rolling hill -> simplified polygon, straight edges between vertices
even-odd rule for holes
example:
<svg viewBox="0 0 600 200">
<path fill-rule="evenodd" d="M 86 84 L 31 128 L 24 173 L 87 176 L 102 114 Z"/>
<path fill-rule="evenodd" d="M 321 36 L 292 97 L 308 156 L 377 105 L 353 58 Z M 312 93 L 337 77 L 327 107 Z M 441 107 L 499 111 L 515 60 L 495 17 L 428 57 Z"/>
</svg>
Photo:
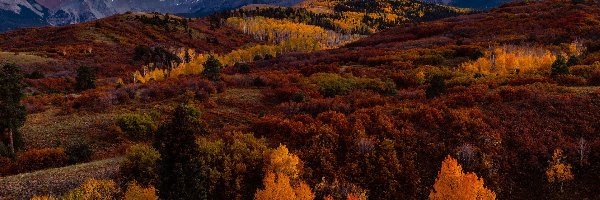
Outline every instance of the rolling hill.
<svg viewBox="0 0 600 200">
<path fill-rule="evenodd" d="M 180 153 L 160 146 L 186 144 L 184 151 L 194 152 L 181 163 L 199 168 L 199 189 L 210 199 L 249 198 L 266 194 L 275 186 L 287 189 L 286 197 L 302 193 L 310 199 L 425 199 L 439 195 L 444 199 L 486 194 L 491 199 L 593 199 L 599 196 L 600 158 L 600 35 L 600 8 L 597 1 L 552 0 L 508 3 L 496 8 L 480 12 L 411 1 L 379 1 L 313 1 L 290 8 L 263 6 L 226 12 L 191 20 L 170 15 L 146 13 L 127 13 L 77 25 L 24 29 L 0 34 L 0 58 L 8 58 L 25 68 L 27 95 L 22 101 L 30 115 L 22 129 L 25 147 L 12 159 L 0 156 L 0 174 L 23 173 L 23 181 L 16 176 L 0 177 L 0 188 L 18 187 L 22 199 L 37 195 L 61 196 L 76 187 L 68 175 L 52 183 L 25 187 L 26 183 L 51 179 L 54 174 L 81 173 L 82 177 L 99 177 L 116 183 L 111 198 L 122 198 L 131 173 L 116 173 L 114 164 L 134 163 L 140 149 L 162 149 L 160 157 Z M 66 159 L 60 151 L 83 142 L 93 151 L 88 164 L 47 170 L 68 165 L 33 161 Z M 87 65 L 100 69 L 97 87 L 82 91 L 75 89 L 76 67 Z M 170 177 L 152 167 L 167 165 L 157 160 L 138 179 Z M 174 67 L 156 67 L 165 60 L 179 60 Z M 15 192 L 7 192 L 1 198 L 14 198 Z M 88 171 L 99 169 L 109 174 L 93 174 Z M 165 132 L 178 141 L 171 143 Z M 135 129 L 123 122 L 133 122 Z"/>
</svg>

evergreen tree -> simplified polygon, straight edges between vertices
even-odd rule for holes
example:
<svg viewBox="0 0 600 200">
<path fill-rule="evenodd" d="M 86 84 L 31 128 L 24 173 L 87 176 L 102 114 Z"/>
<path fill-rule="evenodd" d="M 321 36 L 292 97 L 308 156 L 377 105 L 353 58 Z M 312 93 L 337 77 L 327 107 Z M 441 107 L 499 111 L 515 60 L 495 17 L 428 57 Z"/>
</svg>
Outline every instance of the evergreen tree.
<svg viewBox="0 0 600 200">
<path fill-rule="evenodd" d="M 158 131 L 155 138 L 154 145 L 161 156 L 157 164 L 158 179 L 157 184 L 160 199 L 207 199 L 206 189 L 203 187 L 204 181 L 201 177 L 200 164 L 198 157 L 199 151 L 196 141 L 195 134 L 203 132 L 202 125 L 199 119 L 200 115 L 199 111 L 193 107 L 184 105 L 180 105 L 175 111 L 170 122 L 162 126 Z"/>
<path fill-rule="evenodd" d="M 436 75 L 431 79 L 430 84 L 426 91 L 426 95 L 427 99 L 431 99 L 436 97 L 442 94 L 446 91 L 446 86 L 443 77 L 439 75 Z"/>
<path fill-rule="evenodd" d="M 19 130 L 19 128 L 23 126 L 26 119 L 26 111 L 24 106 L 19 103 L 24 96 L 23 89 L 24 87 L 23 78 L 19 67 L 13 64 L 7 64 L 0 67 L 0 133 L 7 134 L 8 137 L 8 141 L 3 141 L 9 148 L 10 154 L 14 155 L 16 149 L 20 148 L 21 140 L 21 136 Z"/>
<path fill-rule="evenodd" d="M 581 61 L 577 56 L 573 55 L 571 55 L 568 60 L 567 62 L 567 66 L 571 67 L 572 66 L 577 65 L 581 63 Z"/>
<path fill-rule="evenodd" d="M 76 89 L 79 91 L 87 90 L 88 89 L 92 89 L 96 87 L 96 70 L 92 68 L 86 66 L 82 66 L 77 69 L 76 85 Z"/>
<path fill-rule="evenodd" d="M 215 81 L 219 81 L 220 79 L 220 73 L 222 65 L 220 61 L 212 55 L 210 55 L 206 62 L 204 64 L 204 70 L 202 74 L 204 77 L 210 80 Z"/>
<path fill-rule="evenodd" d="M 554 63 L 552 64 L 551 69 L 552 69 L 551 74 L 553 76 L 555 76 L 569 73 L 569 71 L 566 59 L 561 55 L 558 55 Z"/>
</svg>

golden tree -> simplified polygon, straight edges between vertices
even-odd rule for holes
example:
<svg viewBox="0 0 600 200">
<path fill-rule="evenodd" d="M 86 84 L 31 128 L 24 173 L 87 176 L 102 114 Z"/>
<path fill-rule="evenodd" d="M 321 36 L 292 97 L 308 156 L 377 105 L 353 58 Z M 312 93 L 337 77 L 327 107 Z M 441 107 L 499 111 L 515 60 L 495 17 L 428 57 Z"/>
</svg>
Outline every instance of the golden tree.
<svg viewBox="0 0 600 200">
<path fill-rule="evenodd" d="M 442 166 L 432 190 L 429 196 L 430 199 L 457 200 L 462 200 L 475 199 L 480 200 L 495 199 L 496 195 L 494 192 L 484 187 L 484 183 L 483 179 L 478 178 L 475 173 L 463 173 L 462 167 L 458 163 L 456 160 L 449 156 L 443 161 Z"/>
<path fill-rule="evenodd" d="M 295 155 L 289 152 L 289 151 L 285 145 L 280 145 L 277 149 L 273 150 L 269 156 L 266 167 L 266 172 L 280 173 L 285 175 L 293 179 L 297 178 L 300 171 L 299 167 L 300 159 Z"/>
<path fill-rule="evenodd" d="M 128 184 L 127 190 L 124 196 L 124 200 L 158 200 L 158 197 L 157 197 L 155 188 L 151 186 L 147 188 L 144 188 L 139 185 L 135 182 L 132 182 Z"/>
<path fill-rule="evenodd" d="M 560 149 L 555 149 L 552 157 L 552 161 L 550 161 L 550 165 L 547 170 L 546 173 L 547 178 L 548 182 L 553 183 L 558 183 L 560 186 L 560 190 L 562 194 L 563 191 L 563 186 L 565 182 L 570 181 L 574 179 L 574 177 L 571 171 L 571 165 L 563 162 L 564 157 L 562 154 L 562 150 Z"/>
<path fill-rule="evenodd" d="M 264 189 L 260 189 L 256 192 L 255 197 L 256 200 L 311 200 L 315 197 L 309 186 L 303 182 L 301 182 L 295 187 L 291 186 L 290 179 L 287 175 L 280 173 L 274 174 L 276 173 L 268 172 L 263 181 Z"/>
</svg>

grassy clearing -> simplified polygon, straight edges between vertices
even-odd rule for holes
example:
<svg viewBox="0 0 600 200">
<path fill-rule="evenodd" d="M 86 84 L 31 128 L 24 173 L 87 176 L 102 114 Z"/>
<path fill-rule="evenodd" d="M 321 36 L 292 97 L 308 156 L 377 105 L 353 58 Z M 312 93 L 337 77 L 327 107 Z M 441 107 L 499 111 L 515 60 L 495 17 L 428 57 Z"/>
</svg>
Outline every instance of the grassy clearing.
<svg viewBox="0 0 600 200">
<path fill-rule="evenodd" d="M 46 63 L 50 61 L 54 60 L 50 58 L 45 58 L 40 56 L 29 53 L 25 53 L 21 52 L 22 53 L 6 52 L 0 52 L 0 63 L 17 63 L 21 65 L 30 65 L 35 64 Z"/>
<path fill-rule="evenodd" d="M 112 111 L 105 113 L 93 113 L 81 112 L 65 115 L 60 115 L 60 109 L 54 108 L 44 112 L 28 115 L 25 125 L 21 130 L 23 135 L 26 148 L 36 148 L 51 147 L 70 141 L 85 141 L 94 140 L 107 133 L 119 111 Z"/>
<path fill-rule="evenodd" d="M 84 181 L 91 178 L 100 179 L 114 179 L 118 173 L 120 162 L 124 159 L 121 157 L 110 159 L 59 168 L 45 170 L 5 177 L 0 177 L 0 199 L 28 199 L 35 195 L 50 194 L 62 194 L 81 185 Z"/>
</svg>

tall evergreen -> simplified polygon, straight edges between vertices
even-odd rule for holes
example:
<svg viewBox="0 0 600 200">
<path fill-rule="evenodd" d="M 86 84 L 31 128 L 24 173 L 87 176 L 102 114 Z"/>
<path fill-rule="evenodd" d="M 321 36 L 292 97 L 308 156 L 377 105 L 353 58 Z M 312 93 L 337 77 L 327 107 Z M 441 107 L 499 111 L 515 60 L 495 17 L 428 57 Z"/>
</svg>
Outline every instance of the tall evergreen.
<svg viewBox="0 0 600 200">
<path fill-rule="evenodd" d="M 561 55 L 559 55 L 554 62 L 551 67 L 551 75 L 554 76 L 566 74 L 570 73 L 569 72 L 569 67 L 565 58 Z"/>
<path fill-rule="evenodd" d="M 427 99 L 432 99 L 446 92 L 446 87 L 443 76 L 438 75 L 434 75 L 436 76 L 433 76 L 430 82 L 430 84 L 426 91 L 426 95 Z"/>
<path fill-rule="evenodd" d="M 202 74 L 204 77 L 210 80 L 215 81 L 219 81 L 220 79 L 220 73 L 222 65 L 219 60 L 212 55 L 210 55 L 206 62 L 204 64 L 204 70 Z"/>
<path fill-rule="evenodd" d="M 13 64 L 7 64 L 0 67 L 0 133 L 6 134 L 7 138 L 6 141 L 1 141 L 9 148 L 10 154 L 14 155 L 16 149 L 18 149 L 21 145 L 21 136 L 19 130 L 19 128 L 23 126 L 26 119 L 26 111 L 24 106 L 20 102 L 24 95 L 23 91 L 24 87 L 23 79 L 20 68 Z"/>
<path fill-rule="evenodd" d="M 158 179 L 157 186 L 160 199 L 206 199 L 206 191 L 203 187 L 204 181 L 201 177 L 199 160 L 198 159 L 199 152 L 196 140 L 195 135 L 203 132 L 202 125 L 199 119 L 200 115 L 199 111 L 193 107 L 184 105 L 180 105 L 175 111 L 170 122 L 164 125 L 158 130 L 154 143 L 155 148 L 159 151 L 161 157 L 157 164 Z"/>
<path fill-rule="evenodd" d="M 96 87 L 96 70 L 92 68 L 86 66 L 82 66 L 77 69 L 76 85 L 76 89 L 79 91 L 87 90 L 88 89 L 92 89 Z"/>
</svg>

